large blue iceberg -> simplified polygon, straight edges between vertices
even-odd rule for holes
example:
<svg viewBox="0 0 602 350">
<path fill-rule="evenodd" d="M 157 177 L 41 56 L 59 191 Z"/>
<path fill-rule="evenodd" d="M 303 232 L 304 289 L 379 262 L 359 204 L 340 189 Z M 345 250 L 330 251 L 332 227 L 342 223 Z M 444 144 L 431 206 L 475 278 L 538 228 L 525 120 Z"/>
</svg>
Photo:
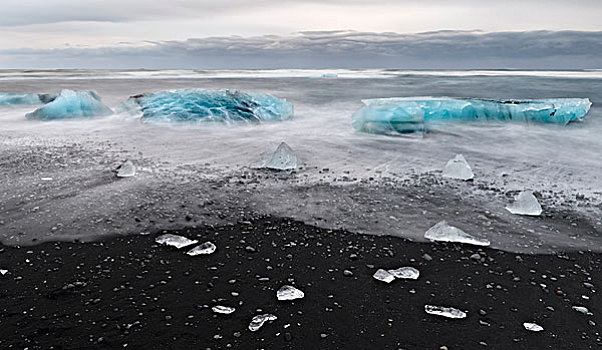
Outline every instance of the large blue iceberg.
<svg viewBox="0 0 602 350">
<path fill-rule="evenodd" d="M 113 114 L 112 110 L 101 102 L 100 96 L 94 91 L 81 91 L 63 90 L 53 101 L 37 109 L 33 112 L 26 114 L 26 118 L 30 119 L 45 120 L 68 119 L 90 117 L 105 116 Z"/>
<path fill-rule="evenodd" d="M 139 95 L 131 97 L 120 107 L 132 113 L 142 113 L 142 120 L 156 122 L 230 122 L 243 121 L 250 122 L 287 120 L 293 116 L 293 104 L 284 99 L 280 99 L 268 94 L 260 93 L 250 93 L 232 90 L 183 89 L 185 90 L 163 91 Z"/>
<path fill-rule="evenodd" d="M 25 93 L 17 92 L 0 92 L 0 105 L 30 105 L 43 104 L 51 102 L 56 98 L 56 95 L 50 94 Z"/>
<path fill-rule="evenodd" d="M 499 100 L 477 99 L 461 99 L 442 97 L 410 97 L 406 98 L 395 98 L 373 99 L 361 101 L 366 105 L 352 115 L 352 126 L 359 131 L 382 134 L 399 134 L 423 131 L 429 124 L 436 123 L 461 121 L 466 122 L 513 122 L 542 123 L 564 125 L 576 120 L 582 120 L 589 111 L 591 104 L 590 99 L 572 98 L 565 98 L 538 100 Z"/>
</svg>

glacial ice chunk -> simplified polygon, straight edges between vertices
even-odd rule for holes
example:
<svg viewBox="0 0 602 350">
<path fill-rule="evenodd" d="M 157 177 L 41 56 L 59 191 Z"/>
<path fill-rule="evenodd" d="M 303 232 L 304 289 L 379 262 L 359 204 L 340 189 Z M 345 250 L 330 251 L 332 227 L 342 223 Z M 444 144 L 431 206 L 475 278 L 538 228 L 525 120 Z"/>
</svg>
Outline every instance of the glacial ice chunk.
<svg viewBox="0 0 602 350">
<path fill-rule="evenodd" d="M 159 244 L 173 246 L 179 249 L 185 247 L 198 243 L 198 240 L 191 240 L 185 237 L 171 234 L 166 234 L 156 237 L 155 242 Z"/>
<path fill-rule="evenodd" d="M 352 115 L 352 125 L 355 130 L 366 132 L 384 134 L 400 134 L 424 131 L 427 126 L 433 123 L 448 122 L 521 122 L 566 125 L 571 122 L 582 120 L 588 112 L 591 106 L 591 101 L 587 98 L 564 98 L 533 100 L 505 100 L 469 99 L 442 97 L 405 97 L 401 98 L 392 98 L 372 99 L 361 101 L 366 105 Z"/>
<path fill-rule="evenodd" d="M 258 330 L 263 326 L 265 322 L 272 321 L 276 320 L 278 318 L 274 315 L 270 314 L 264 314 L 260 315 L 257 315 L 252 318 L 251 322 L 248 327 L 250 331 L 254 331 L 253 332 Z"/>
<path fill-rule="evenodd" d="M 390 283 L 395 280 L 395 276 L 394 276 L 388 271 L 383 269 L 379 269 L 373 274 L 373 278 L 375 278 L 375 279 L 386 283 Z"/>
<path fill-rule="evenodd" d="M 279 301 L 283 301 L 299 299 L 304 298 L 304 292 L 292 286 L 288 285 L 283 285 L 277 292 L 277 298 Z"/>
<path fill-rule="evenodd" d="M 135 176 L 136 172 L 136 168 L 134 164 L 129 160 L 127 160 L 121 164 L 117 169 L 117 177 L 123 178 Z"/>
<path fill-rule="evenodd" d="M 211 254 L 215 252 L 217 248 L 212 242 L 208 241 L 198 246 L 197 246 L 186 253 L 186 254 L 190 256 L 203 255 L 207 255 Z"/>
<path fill-rule="evenodd" d="M 522 191 L 517 197 L 514 202 L 506 207 L 509 212 L 516 215 L 537 216 L 541 215 L 542 211 L 542 208 L 536 197 L 535 197 L 531 191 Z"/>
<path fill-rule="evenodd" d="M 411 279 L 415 280 L 419 278 L 420 272 L 416 269 L 412 267 L 401 267 L 397 269 L 388 270 L 387 272 L 391 274 L 393 276 L 398 279 Z"/>
<path fill-rule="evenodd" d="M 572 309 L 580 313 L 587 315 L 591 315 L 589 309 L 583 306 L 572 306 Z"/>
<path fill-rule="evenodd" d="M 261 166 L 263 168 L 282 171 L 289 170 L 293 170 L 297 168 L 298 164 L 298 158 L 293 150 L 289 145 L 284 142 L 282 142 L 277 148 L 275 152 L 271 156 L 265 160 Z"/>
<path fill-rule="evenodd" d="M 30 113 L 26 114 L 26 119 L 47 120 L 68 119 L 88 117 L 105 116 L 113 114 L 112 110 L 101 102 L 100 96 L 94 91 L 81 91 L 63 90 L 56 99 Z"/>
<path fill-rule="evenodd" d="M 7 272 L 8 274 L 8 270 L 4 269 L 0 269 L 0 273 L 1 275 L 5 275 Z"/>
<path fill-rule="evenodd" d="M 46 94 L 29 93 L 11 92 L 0 92 L 0 106 L 5 105 L 29 105 L 44 104 L 53 101 L 56 97 L 56 95 Z"/>
<path fill-rule="evenodd" d="M 530 323 L 526 322 L 522 324 L 526 330 L 534 332 L 539 332 L 544 330 L 544 328 L 539 325 L 535 323 Z"/>
<path fill-rule="evenodd" d="M 432 241 L 453 242 L 469 244 L 480 246 L 489 246 L 490 242 L 484 239 L 480 239 L 472 236 L 458 228 L 448 225 L 446 221 L 441 221 L 432 227 L 425 233 L 424 237 Z"/>
<path fill-rule="evenodd" d="M 440 316 L 448 318 L 459 319 L 466 318 L 466 313 L 460 310 L 454 308 L 448 307 L 437 306 L 429 305 L 425 305 L 424 308 L 426 313 Z"/>
<path fill-rule="evenodd" d="M 268 94 L 245 92 L 234 90 L 183 89 L 185 90 L 163 91 L 152 93 L 147 93 L 131 97 L 118 108 L 133 113 L 142 113 L 142 120 L 152 122 L 237 122 L 244 121 L 248 122 L 275 121 L 290 119 L 293 115 L 294 108 L 292 103 Z"/>
<path fill-rule="evenodd" d="M 236 311 L 235 310 L 235 309 L 236 308 L 224 306 L 218 305 L 212 307 L 212 311 L 215 313 L 224 314 L 230 314 Z"/>
<path fill-rule="evenodd" d="M 474 175 L 470 166 L 462 154 L 457 154 L 454 158 L 449 160 L 446 164 L 443 170 L 443 177 L 457 179 L 466 181 L 474 178 Z"/>
</svg>

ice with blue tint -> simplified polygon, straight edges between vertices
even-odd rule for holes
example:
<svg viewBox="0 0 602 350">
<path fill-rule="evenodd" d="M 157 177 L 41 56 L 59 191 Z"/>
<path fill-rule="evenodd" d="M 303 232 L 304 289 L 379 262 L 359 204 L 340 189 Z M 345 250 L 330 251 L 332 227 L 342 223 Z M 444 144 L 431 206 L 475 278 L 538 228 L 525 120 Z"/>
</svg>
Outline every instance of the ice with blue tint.
<svg viewBox="0 0 602 350">
<path fill-rule="evenodd" d="M 90 117 L 105 116 L 113 114 L 112 110 L 101 102 L 100 96 L 94 91 L 81 91 L 63 90 L 53 101 L 26 115 L 27 119 L 48 120 L 68 119 Z"/>
<path fill-rule="evenodd" d="M 120 107 L 130 112 L 141 112 L 143 121 L 162 122 L 241 122 L 280 121 L 292 118 L 294 108 L 292 103 L 265 93 L 254 93 L 223 89 L 225 90 L 183 89 L 185 90 L 163 91 L 133 96 Z"/>
<path fill-rule="evenodd" d="M 32 105 L 48 103 L 52 101 L 56 98 L 56 95 L 48 94 L 27 93 L 15 92 L 0 92 L 0 106 L 13 105 Z"/>
<path fill-rule="evenodd" d="M 442 97 L 406 97 L 398 98 L 371 99 L 362 101 L 365 106 L 352 115 L 352 126 L 358 131 L 382 134 L 400 134 L 424 131 L 429 124 L 448 122 L 517 122 L 565 125 L 573 121 L 581 121 L 589 111 L 592 102 L 587 98 L 565 98 L 534 100 L 506 100 L 466 99 Z"/>
</svg>

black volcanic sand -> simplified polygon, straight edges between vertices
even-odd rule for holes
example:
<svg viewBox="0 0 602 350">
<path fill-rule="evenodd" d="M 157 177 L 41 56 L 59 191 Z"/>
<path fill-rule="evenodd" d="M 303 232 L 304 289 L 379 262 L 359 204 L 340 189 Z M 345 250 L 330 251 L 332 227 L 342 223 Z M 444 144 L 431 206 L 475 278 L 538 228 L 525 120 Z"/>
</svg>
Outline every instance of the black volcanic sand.
<svg viewBox="0 0 602 350">
<path fill-rule="evenodd" d="M 191 257 L 182 253 L 187 250 L 154 244 L 156 234 L 120 237 L 97 243 L 47 243 L 32 247 L 3 247 L 0 256 L 0 268 L 10 271 L 0 278 L 0 348 L 57 349 L 107 348 L 162 349 L 240 348 L 245 349 L 426 349 L 535 348 L 576 349 L 599 348 L 602 344 L 600 329 L 602 309 L 597 290 L 601 282 L 601 254 L 577 252 L 557 255 L 520 255 L 465 245 L 413 243 L 399 238 L 369 236 L 321 229 L 290 220 L 267 217 L 222 227 L 208 227 L 171 232 L 216 243 L 218 249 L 213 255 Z M 388 285 L 371 277 L 378 268 L 395 268 L 410 265 L 420 270 L 419 280 L 397 280 Z M 468 312 L 467 319 L 449 319 L 424 313 L 424 304 L 451 306 Z M 290 283 L 305 292 L 305 299 L 285 302 L 276 300 L 276 289 Z M 279 318 L 255 332 L 247 330 L 251 317 L 270 312 Z M 234 306 L 237 310 L 231 315 L 215 315 L 210 308 L 215 305 Z M 540 334 L 523 329 L 523 322 L 535 322 L 545 328 Z M 572 309 L 574 305 L 585 305 L 594 315 L 582 314 Z"/>
</svg>

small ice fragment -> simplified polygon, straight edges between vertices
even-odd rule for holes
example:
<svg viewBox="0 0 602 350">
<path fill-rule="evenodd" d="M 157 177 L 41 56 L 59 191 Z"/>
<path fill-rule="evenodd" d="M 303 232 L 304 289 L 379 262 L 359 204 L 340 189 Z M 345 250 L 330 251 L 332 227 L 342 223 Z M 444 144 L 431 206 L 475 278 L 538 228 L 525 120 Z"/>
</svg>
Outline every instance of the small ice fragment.
<svg viewBox="0 0 602 350">
<path fill-rule="evenodd" d="M 0 269 L 0 273 L 1 275 L 5 275 L 7 272 L 8 274 L 8 270 L 4 269 Z"/>
<path fill-rule="evenodd" d="M 391 283 L 396 278 L 390 272 L 383 269 L 379 269 L 374 273 L 373 278 L 378 279 L 376 280 L 382 281 L 387 283 Z"/>
<path fill-rule="evenodd" d="M 466 181 L 474 178 L 474 175 L 470 166 L 462 154 L 457 154 L 454 158 L 449 160 L 446 164 L 443 170 L 443 177 L 457 179 Z"/>
<path fill-rule="evenodd" d="M 120 165 L 117 169 L 117 177 L 123 178 L 135 176 L 136 172 L 136 168 L 134 164 L 129 160 L 126 160 L 125 162 Z"/>
<path fill-rule="evenodd" d="M 337 78 L 338 76 L 338 74 L 334 73 L 324 73 L 323 75 L 322 73 L 322 78 Z"/>
<path fill-rule="evenodd" d="M 277 292 L 277 299 L 280 301 L 292 300 L 304 298 L 304 292 L 292 286 L 288 285 L 283 285 Z"/>
<path fill-rule="evenodd" d="M 531 191 L 522 191 L 517 197 L 514 202 L 506 207 L 509 212 L 516 215 L 539 216 L 542 212 L 542 208 L 537 199 Z"/>
<path fill-rule="evenodd" d="M 283 141 L 277 148 L 270 158 L 265 161 L 261 167 L 273 170 L 278 170 L 282 171 L 287 170 L 293 170 L 297 168 L 298 164 L 298 159 L 292 148 Z"/>
<path fill-rule="evenodd" d="M 588 315 L 591 312 L 588 309 L 588 308 L 581 306 L 573 306 L 572 309 L 580 313 Z"/>
<path fill-rule="evenodd" d="M 480 246 L 489 246 L 490 244 L 489 240 L 481 239 L 477 238 L 470 235 L 458 228 L 448 225 L 446 221 L 441 221 L 432 227 L 425 233 L 424 237 L 432 241 L 453 242 L 469 244 Z"/>
<path fill-rule="evenodd" d="M 527 330 L 535 332 L 539 332 L 544 330 L 544 328 L 537 324 L 533 323 L 523 323 L 524 328 Z"/>
<path fill-rule="evenodd" d="M 173 246 L 179 249 L 185 247 L 198 243 L 198 240 L 191 240 L 185 237 L 180 236 L 171 234 L 165 234 L 160 236 L 156 237 L 155 242 L 159 244 Z"/>
<path fill-rule="evenodd" d="M 43 177 L 42 176 L 41 181 L 52 181 L 53 179 L 54 178 L 47 177 Z"/>
<path fill-rule="evenodd" d="M 249 325 L 249 330 L 254 332 L 258 330 L 263 326 L 265 322 L 269 321 L 273 321 L 277 319 L 278 318 L 274 315 L 270 314 L 261 314 L 263 315 L 258 315 L 254 316 Z"/>
<path fill-rule="evenodd" d="M 187 255 L 191 256 L 202 255 L 208 255 L 213 253 L 216 251 L 216 247 L 212 242 L 208 241 L 194 248 L 187 252 Z"/>
<path fill-rule="evenodd" d="M 230 314 L 234 312 L 236 308 L 224 306 L 218 305 L 212 307 L 212 311 L 215 313 L 224 314 Z"/>
<path fill-rule="evenodd" d="M 420 274 L 418 270 L 412 267 L 403 267 L 393 270 L 388 270 L 387 272 L 393 276 L 398 279 L 410 279 L 417 280 Z"/>
<path fill-rule="evenodd" d="M 448 307 L 437 306 L 429 305 L 425 305 L 424 308 L 426 313 L 445 317 L 450 318 L 459 319 L 466 318 L 466 313 L 454 308 Z"/>
</svg>

